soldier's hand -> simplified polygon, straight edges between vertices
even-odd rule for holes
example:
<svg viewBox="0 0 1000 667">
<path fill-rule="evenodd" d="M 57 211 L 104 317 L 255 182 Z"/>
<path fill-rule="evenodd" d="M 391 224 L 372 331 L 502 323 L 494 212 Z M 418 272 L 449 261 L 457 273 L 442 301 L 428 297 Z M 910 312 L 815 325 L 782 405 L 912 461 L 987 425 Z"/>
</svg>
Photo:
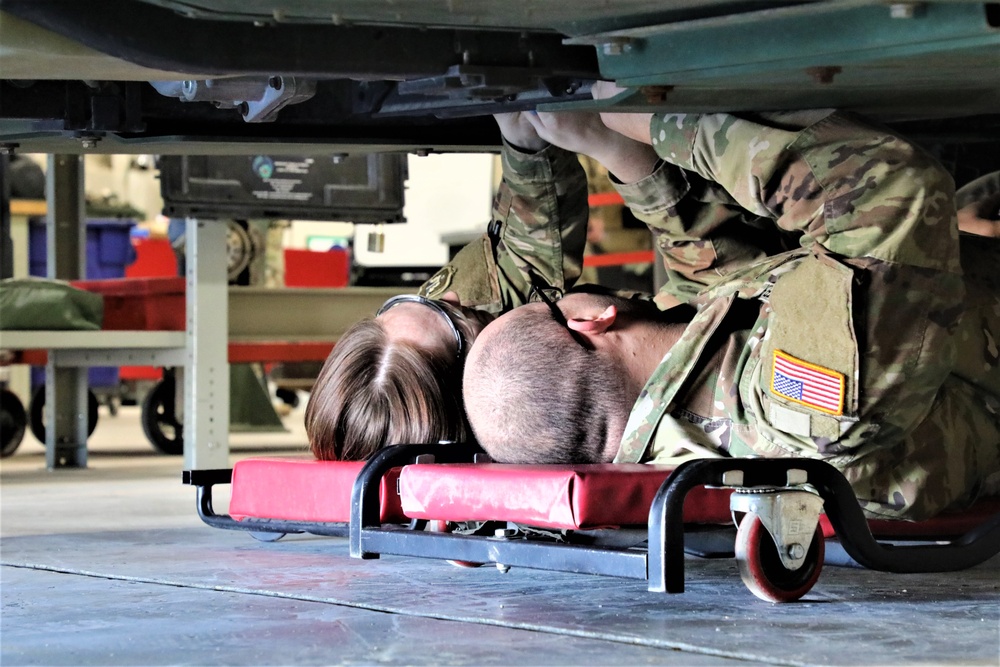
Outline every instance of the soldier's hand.
<svg viewBox="0 0 1000 667">
<path fill-rule="evenodd" d="M 538 112 L 527 116 L 540 137 L 559 147 L 592 157 L 599 162 L 620 180 L 627 183 L 639 180 L 650 174 L 658 158 L 650 146 L 613 131 L 605 125 L 597 114 L 590 112 L 566 112 L 552 113 Z"/>
<path fill-rule="evenodd" d="M 612 135 L 596 113 L 588 112 L 529 112 L 526 117 L 535 129 L 537 135 L 549 143 L 570 151 L 596 157 L 593 152 L 609 141 Z"/>
<path fill-rule="evenodd" d="M 988 199 L 970 204 L 957 211 L 958 226 L 960 231 L 976 235 L 996 238 L 1000 237 L 1000 194 Z"/>
<path fill-rule="evenodd" d="M 532 124 L 527 117 L 531 112 L 511 112 L 513 113 L 495 114 L 494 117 L 506 141 L 517 148 L 527 151 L 536 151 L 544 149 L 549 143 L 540 137 Z"/>
<path fill-rule="evenodd" d="M 601 112 L 600 117 L 606 126 L 615 131 L 630 138 L 647 144 L 651 143 L 649 130 L 652 113 L 644 113 Z M 594 83 L 591 89 L 592 97 L 597 100 L 606 99 L 613 97 L 627 90 L 609 81 L 599 81 Z"/>
</svg>

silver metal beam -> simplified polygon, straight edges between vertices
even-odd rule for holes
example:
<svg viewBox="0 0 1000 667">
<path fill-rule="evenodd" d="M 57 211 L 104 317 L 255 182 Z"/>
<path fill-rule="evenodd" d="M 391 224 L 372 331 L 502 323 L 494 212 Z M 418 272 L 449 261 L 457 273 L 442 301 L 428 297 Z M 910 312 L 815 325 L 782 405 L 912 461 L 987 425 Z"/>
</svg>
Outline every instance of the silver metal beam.
<svg viewBox="0 0 1000 667">
<path fill-rule="evenodd" d="M 84 215 L 84 170 L 82 156 L 49 155 L 46 188 L 47 210 L 47 276 L 51 279 L 71 280 L 84 277 L 86 268 L 86 227 Z M 66 467 L 83 469 L 87 464 L 88 417 L 87 412 L 87 385 L 88 373 L 86 369 L 57 367 L 53 358 L 49 358 L 45 374 L 45 404 L 43 420 L 45 424 L 46 465 L 50 469 Z"/>
<path fill-rule="evenodd" d="M 228 295 L 226 250 L 227 225 L 188 219 L 186 227 L 186 269 L 187 357 L 183 377 L 183 407 L 184 466 L 186 470 L 228 468 L 229 405 L 228 324 Z"/>
</svg>

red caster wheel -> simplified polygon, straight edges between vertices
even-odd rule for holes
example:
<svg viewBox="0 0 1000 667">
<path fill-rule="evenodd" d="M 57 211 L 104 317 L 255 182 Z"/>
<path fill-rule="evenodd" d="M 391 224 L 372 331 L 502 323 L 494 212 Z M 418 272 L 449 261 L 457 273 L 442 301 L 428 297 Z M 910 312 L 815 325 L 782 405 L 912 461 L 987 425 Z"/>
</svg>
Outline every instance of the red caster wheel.
<svg viewBox="0 0 1000 667">
<path fill-rule="evenodd" d="M 735 546 L 735 555 L 743 582 L 757 597 L 770 602 L 790 602 L 799 599 L 813 587 L 821 572 L 825 549 L 825 544 L 821 528 L 817 527 L 801 567 L 796 570 L 789 570 L 782 561 L 775 542 L 757 514 L 747 513 L 738 528 Z"/>
<path fill-rule="evenodd" d="M 429 532 L 448 533 L 452 532 L 453 526 L 446 521 L 438 520 L 430 520 L 427 524 L 427 529 Z M 447 562 L 457 567 L 468 568 L 476 568 L 480 567 L 484 564 L 466 561 L 452 560 L 448 560 Z"/>
</svg>

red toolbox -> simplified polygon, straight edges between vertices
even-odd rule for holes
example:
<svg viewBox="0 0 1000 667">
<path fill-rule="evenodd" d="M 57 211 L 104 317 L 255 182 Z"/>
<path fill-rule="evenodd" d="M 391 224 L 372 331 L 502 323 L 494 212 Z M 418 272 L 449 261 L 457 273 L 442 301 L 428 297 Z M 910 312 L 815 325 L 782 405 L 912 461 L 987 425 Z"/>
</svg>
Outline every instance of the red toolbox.
<svg viewBox="0 0 1000 667">
<path fill-rule="evenodd" d="M 102 294 L 104 298 L 104 312 L 102 330 L 156 330 L 185 331 L 185 279 L 181 277 L 152 277 L 148 278 L 133 278 L 72 281 L 75 287 Z"/>
<path fill-rule="evenodd" d="M 345 287 L 349 284 L 350 272 L 350 256 L 347 250 L 340 248 L 333 248 L 328 251 L 322 252 L 289 248 L 284 250 L 285 272 L 285 287 Z"/>
</svg>

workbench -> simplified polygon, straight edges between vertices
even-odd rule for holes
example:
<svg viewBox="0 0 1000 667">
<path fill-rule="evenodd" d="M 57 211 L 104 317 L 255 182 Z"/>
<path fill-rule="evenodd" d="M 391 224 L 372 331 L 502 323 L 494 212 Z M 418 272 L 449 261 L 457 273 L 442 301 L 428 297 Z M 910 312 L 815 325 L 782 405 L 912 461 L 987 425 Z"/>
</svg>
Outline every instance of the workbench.
<svg viewBox="0 0 1000 667">
<path fill-rule="evenodd" d="M 229 288 L 226 271 L 226 225 L 212 220 L 186 220 L 186 330 L 182 331 L 0 331 L 0 348 L 11 350 L 46 349 L 46 464 L 49 469 L 87 467 L 87 367 L 109 365 L 148 365 L 174 367 L 184 378 L 177 381 L 184 431 L 184 469 L 224 468 L 229 466 L 229 344 L 335 341 L 355 320 L 372 313 L 389 297 L 402 291 L 392 288 L 295 289 Z M 51 155 L 47 171 L 46 223 L 47 227 L 47 278 L 77 280 L 85 275 L 84 169 L 82 156 Z"/>
</svg>

